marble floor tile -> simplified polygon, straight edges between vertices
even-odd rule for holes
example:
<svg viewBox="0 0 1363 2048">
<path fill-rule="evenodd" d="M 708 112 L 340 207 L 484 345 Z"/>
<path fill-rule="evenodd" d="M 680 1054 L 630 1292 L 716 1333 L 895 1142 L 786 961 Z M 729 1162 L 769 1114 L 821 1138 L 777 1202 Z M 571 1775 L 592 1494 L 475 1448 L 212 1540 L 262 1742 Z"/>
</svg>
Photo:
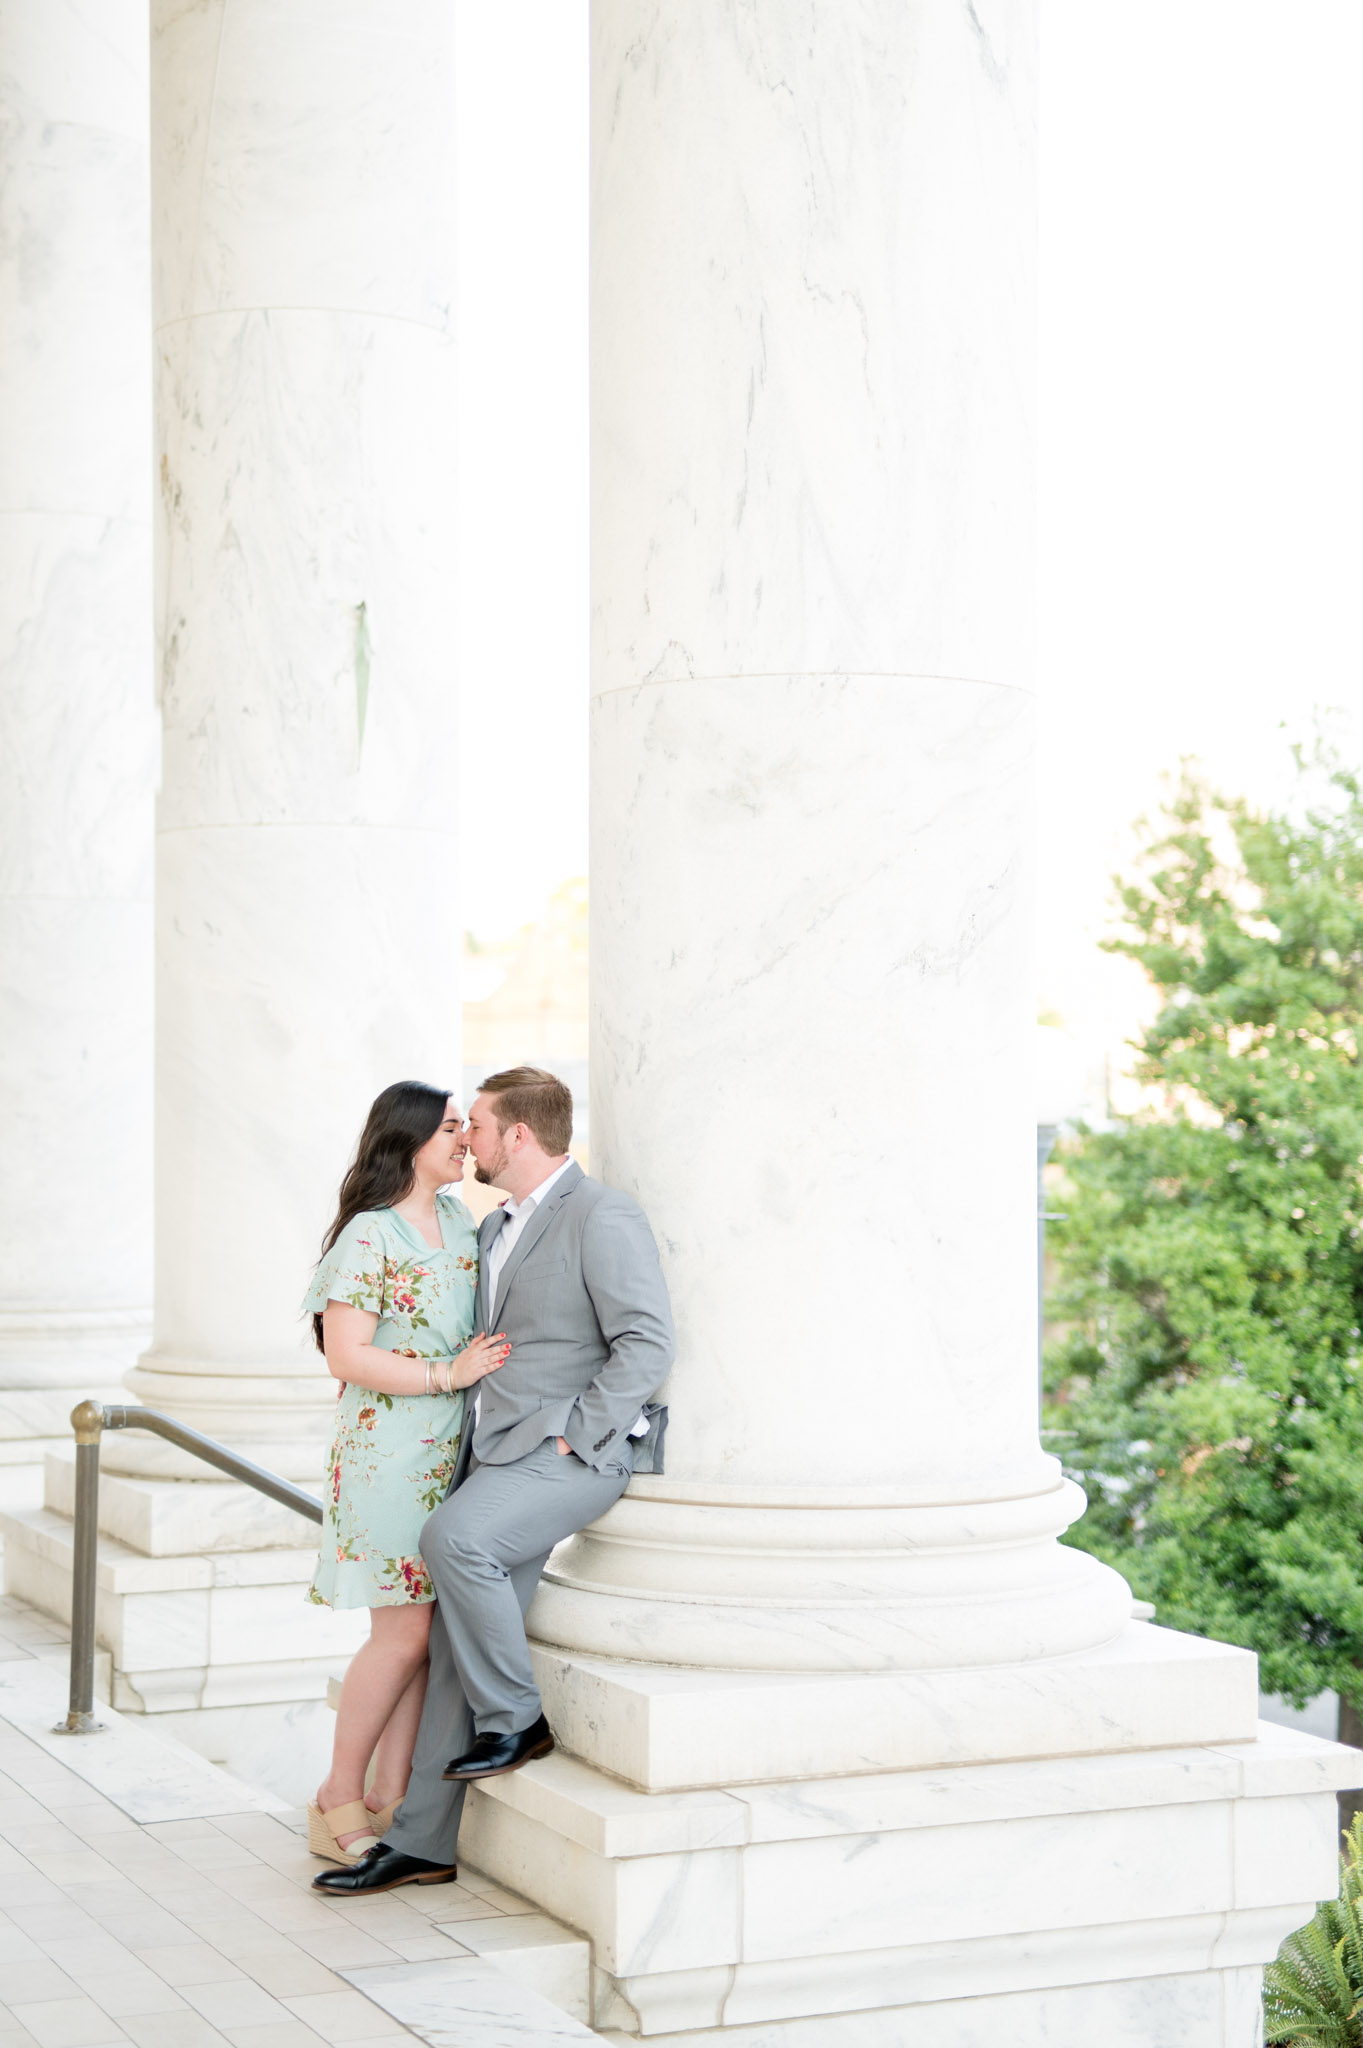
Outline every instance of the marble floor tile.
<svg viewBox="0 0 1363 2048">
<path fill-rule="evenodd" d="M 582 1939 L 559 1922 L 541 1914 L 506 1916 L 495 1922 L 485 1920 L 467 1924 L 453 1937 L 463 1946 L 478 1954 L 492 1954 L 499 1950 L 524 1948 L 529 1946 L 578 1945 Z"/>
<path fill-rule="evenodd" d="M 237 1979 L 210 1981 L 182 1987 L 184 1996 L 203 2017 L 221 2029 L 286 2021 L 290 2016 L 289 2011 L 257 1982 L 245 1976 Z"/>
<path fill-rule="evenodd" d="M 213 1870 L 213 1879 L 220 1889 L 252 1910 L 264 1910 L 264 1901 L 309 1897 L 310 1872 L 306 1884 L 302 1879 L 262 1863 L 247 1852 L 243 1852 L 247 1858 L 240 1866 Z M 322 1903 L 313 1894 L 311 1903 Z"/>
<path fill-rule="evenodd" d="M 311 1856 L 303 1840 L 274 1816 L 250 1814 L 224 1817 L 214 1823 L 224 1836 L 247 1847 L 257 1859 L 283 1874 L 309 1881 L 322 1866 L 320 1860 Z"/>
<path fill-rule="evenodd" d="M 127 1948 L 103 1933 L 89 1938 L 68 1937 L 45 1943 L 40 1952 L 74 1979 L 78 1979 L 82 1971 L 92 1968 L 111 1968 L 119 1966 L 128 1956 Z"/>
<path fill-rule="evenodd" d="M 0 1913 L 0 1967 L 7 1967 L 13 1963 L 41 1959 L 45 1953 L 33 1940 L 12 1922 L 7 1914 Z"/>
<path fill-rule="evenodd" d="M 532 1913 L 536 1910 L 532 1903 L 484 1878 L 477 1873 L 470 1872 L 461 1876 L 460 1881 L 465 1889 L 473 1892 L 503 1912 L 510 1914 Z"/>
<path fill-rule="evenodd" d="M 311 1993 L 343 1989 L 335 1973 L 311 1956 L 294 1951 L 286 1954 L 263 1953 L 242 1955 L 237 1964 L 250 1978 L 279 1999 Z"/>
<path fill-rule="evenodd" d="M 227 1958 L 234 1961 L 246 1954 L 258 1954 L 272 1950 L 281 1955 L 290 1953 L 299 1940 L 297 1936 L 270 1929 L 265 1923 L 253 1918 L 247 1919 L 195 1922 L 193 1930 L 198 1939 L 207 1940 Z"/>
<path fill-rule="evenodd" d="M 226 2036 L 194 2012 L 132 2016 L 122 2022 L 127 2038 L 136 2044 L 136 2048 L 232 2048 Z"/>
<path fill-rule="evenodd" d="M 107 1855 L 109 1838 L 114 1835 L 131 1839 L 136 1837 L 136 1823 L 110 1802 L 86 1799 L 63 1804 L 59 1810 L 65 1826 L 83 1842 L 98 1844 L 101 1854 Z"/>
<path fill-rule="evenodd" d="M 299 2020 L 289 2019 L 284 2021 L 227 2030 L 234 2048 L 327 2048 L 323 2038 Z"/>
<path fill-rule="evenodd" d="M 338 1968 L 344 1964 L 381 1964 L 396 1961 L 393 1951 L 377 1940 L 344 1923 L 337 1923 L 326 1929 L 301 1929 L 291 1935 L 293 1944 L 321 1963 Z"/>
<path fill-rule="evenodd" d="M 106 1880 L 93 1881 L 65 1879 L 48 1870 L 72 1903 L 101 1923 L 129 1912 L 142 1910 L 149 1902 L 148 1895 L 142 1887 L 125 1876 L 115 1875 Z"/>
<path fill-rule="evenodd" d="M 44 1898 L 29 1906 L 15 1900 L 5 1908 L 16 1924 L 42 1945 L 50 1941 L 80 1938 L 96 1938 L 101 1931 L 99 1922 L 67 1901 L 59 1893 L 55 1899 Z"/>
<path fill-rule="evenodd" d="M 97 1913 L 101 1907 L 114 1910 L 141 1895 L 139 1889 L 102 1856 L 91 1848 L 72 1851 L 29 1853 L 29 1860 L 85 1910 Z"/>
<path fill-rule="evenodd" d="M 7 2006 L 80 1996 L 80 1986 L 51 1960 L 40 1953 L 37 1959 L 4 1964 L 3 1981 Z"/>
<path fill-rule="evenodd" d="M 12 1913 L 15 1904 L 64 1903 L 60 1889 L 37 1876 L 24 1858 L 19 1858 L 15 1870 L 0 1869 L 0 1909 Z"/>
<path fill-rule="evenodd" d="M 119 1913 L 106 1916 L 100 1923 L 106 1933 L 129 1949 L 154 1948 L 195 1943 L 197 1939 L 194 1931 L 150 1898 L 141 1905 Z"/>
<path fill-rule="evenodd" d="M 451 1954 L 468 1952 L 438 1929 L 433 1932 L 413 1939 L 401 1938 L 392 1938 L 388 1944 L 400 1959 L 408 1961 L 438 1960 Z"/>
<path fill-rule="evenodd" d="M 149 1971 L 127 1967 L 114 1971 L 89 1973 L 82 1981 L 82 1990 L 113 2018 L 121 2022 L 125 2017 L 156 2013 L 184 2013 L 187 2009 L 183 1997 Z"/>
<path fill-rule="evenodd" d="M 367 1997 L 358 1991 L 342 1988 L 336 1991 L 292 1997 L 285 2001 L 291 2013 L 313 2029 L 329 2044 L 346 2044 L 362 2038 L 382 2038 L 384 2031 L 379 2014 Z M 387 2029 L 390 2036 L 401 2039 L 403 2028 L 394 2024 Z M 403 1969 L 422 1966 L 398 1965 Z"/>
<path fill-rule="evenodd" d="M 0 2041 L 4 2048 L 39 2048 L 34 2036 L 21 2026 L 4 2007 L 0 2005 Z"/>
<path fill-rule="evenodd" d="M 247 1868 L 260 1872 L 260 1862 L 250 1849 L 215 1831 L 211 1837 L 179 1840 L 169 1844 L 173 1851 L 182 1861 L 196 1870 L 214 1875 L 237 1868 Z"/>
<path fill-rule="evenodd" d="M 31 1860 L 38 1855 L 90 1854 L 80 1839 L 45 1809 L 40 1809 L 40 1817 L 5 1826 L 4 1838 Z"/>
<path fill-rule="evenodd" d="M 43 2048 L 106 2048 L 106 2044 L 120 2044 L 128 2038 L 118 2025 L 89 1998 L 79 1996 L 32 2003 L 14 2003 L 9 2007 L 15 2018 Z"/>
<path fill-rule="evenodd" d="M 431 1921 L 439 1921 L 475 1918 L 501 1917 L 502 1909 L 483 1894 L 470 1892 L 460 1882 L 426 1887 L 410 1886 L 405 1889 L 411 1894 L 411 1908 Z"/>
<path fill-rule="evenodd" d="M 326 1910 L 381 1941 L 387 1941 L 395 1936 L 416 1937 L 429 1934 L 430 1924 L 427 1918 L 407 1904 L 401 1894 L 381 1894 L 371 1899 L 328 1903 Z"/>
<path fill-rule="evenodd" d="M 201 1983 L 233 1980 L 250 1973 L 206 1943 L 192 1938 L 181 1945 L 149 1946 L 134 1951 L 140 1961 L 170 1985 L 177 1987 Z"/>
</svg>

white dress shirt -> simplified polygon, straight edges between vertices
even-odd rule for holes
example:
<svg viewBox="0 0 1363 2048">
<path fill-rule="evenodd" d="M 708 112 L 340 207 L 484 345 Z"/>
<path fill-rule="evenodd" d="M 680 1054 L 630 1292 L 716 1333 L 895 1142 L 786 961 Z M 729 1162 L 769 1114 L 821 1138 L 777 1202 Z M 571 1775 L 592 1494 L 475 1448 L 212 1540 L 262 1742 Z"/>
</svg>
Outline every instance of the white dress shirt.
<svg viewBox="0 0 1363 2048">
<path fill-rule="evenodd" d="M 491 1324 L 495 1309 L 497 1289 L 501 1271 L 533 1211 L 572 1164 L 571 1157 L 519 1202 L 510 1199 L 503 1205 L 507 1219 L 488 1251 L 485 1298 L 488 1306 L 489 1334 L 493 1334 Z"/>
</svg>

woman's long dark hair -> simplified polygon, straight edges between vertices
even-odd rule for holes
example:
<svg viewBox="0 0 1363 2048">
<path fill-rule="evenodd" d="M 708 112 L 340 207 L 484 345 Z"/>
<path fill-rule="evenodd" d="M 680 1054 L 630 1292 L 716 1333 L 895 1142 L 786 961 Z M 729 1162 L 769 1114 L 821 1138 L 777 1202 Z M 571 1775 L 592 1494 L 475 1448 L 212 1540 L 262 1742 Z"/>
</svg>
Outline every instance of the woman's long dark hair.
<svg viewBox="0 0 1363 2048">
<path fill-rule="evenodd" d="M 349 1222 L 360 1213 L 393 1205 L 403 1199 L 413 1187 L 415 1155 L 437 1131 L 445 1118 L 450 1091 L 414 1081 L 402 1081 L 385 1088 L 372 1103 L 351 1164 L 340 1187 L 337 1212 L 322 1241 L 322 1255 L 331 1249 Z M 324 1351 L 322 1315 L 314 1312 L 312 1323 L 317 1350 Z"/>
</svg>

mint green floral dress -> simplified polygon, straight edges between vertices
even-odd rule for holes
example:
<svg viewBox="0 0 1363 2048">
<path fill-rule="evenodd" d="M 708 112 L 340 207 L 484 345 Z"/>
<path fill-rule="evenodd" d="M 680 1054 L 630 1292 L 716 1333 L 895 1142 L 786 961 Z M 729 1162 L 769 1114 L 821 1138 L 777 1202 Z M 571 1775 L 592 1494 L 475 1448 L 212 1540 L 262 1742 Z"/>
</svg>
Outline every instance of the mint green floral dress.
<svg viewBox="0 0 1363 2048">
<path fill-rule="evenodd" d="M 307 1599 L 336 1609 L 430 1602 L 435 1595 L 417 1543 L 424 1521 L 444 1497 L 452 1476 L 463 1414 L 464 1394 L 400 1396 L 342 1384 L 327 1477 L 321 1551 Z M 443 1191 L 435 1202 L 444 1247 L 435 1249 L 394 1209 L 365 1212 L 353 1219 L 321 1262 L 303 1305 L 305 1313 L 321 1312 L 330 1299 L 379 1315 L 372 1343 L 380 1349 L 412 1358 L 450 1358 L 472 1333 L 478 1264 L 476 1223 L 462 1201 Z"/>
</svg>

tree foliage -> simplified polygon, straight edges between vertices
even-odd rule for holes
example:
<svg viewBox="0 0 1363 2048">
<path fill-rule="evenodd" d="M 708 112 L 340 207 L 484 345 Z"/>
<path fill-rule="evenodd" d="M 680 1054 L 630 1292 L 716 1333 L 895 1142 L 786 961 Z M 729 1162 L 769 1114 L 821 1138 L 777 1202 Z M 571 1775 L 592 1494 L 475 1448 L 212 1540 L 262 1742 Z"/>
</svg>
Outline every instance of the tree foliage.
<svg viewBox="0 0 1363 2048">
<path fill-rule="evenodd" d="M 1338 1898 L 1321 1904 L 1312 1920 L 1285 1940 L 1276 1959 L 1266 1969 L 1264 1988 L 1265 2042 L 1289 2048 L 1363 2048 L 1363 1865 L 1363 1818 L 1356 1818 L 1348 1833 Z"/>
<path fill-rule="evenodd" d="M 1363 1185 L 1363 800 L 1358 779 L 1334 763 L 1301 765 L 1299 800 L 1279 813 L 1257 814 L 1185 773 L 1133 879 L 1120 890 L 1123 931 L 1110 945 L 1140 963 L 1160 994 L 1160 1011 L 1136 1048 L 1152 1107 L 1115 1130 L 1081 1133 L 1064 1152 L 1066 1222 L 1054 1231 L 1061 1283 L 1048 1308 L 1065 1330 L 1048 1357 L 1049 1423 L 1067 1467 L 1087 1490 L 1091 1508 L 1069 1538 L 1117 1566 L 1166 1623 L 1257 1650 L 1263 1685 L 1298 1702 L 1328 1687 L 1363 1709 Z"/>
</svg>

